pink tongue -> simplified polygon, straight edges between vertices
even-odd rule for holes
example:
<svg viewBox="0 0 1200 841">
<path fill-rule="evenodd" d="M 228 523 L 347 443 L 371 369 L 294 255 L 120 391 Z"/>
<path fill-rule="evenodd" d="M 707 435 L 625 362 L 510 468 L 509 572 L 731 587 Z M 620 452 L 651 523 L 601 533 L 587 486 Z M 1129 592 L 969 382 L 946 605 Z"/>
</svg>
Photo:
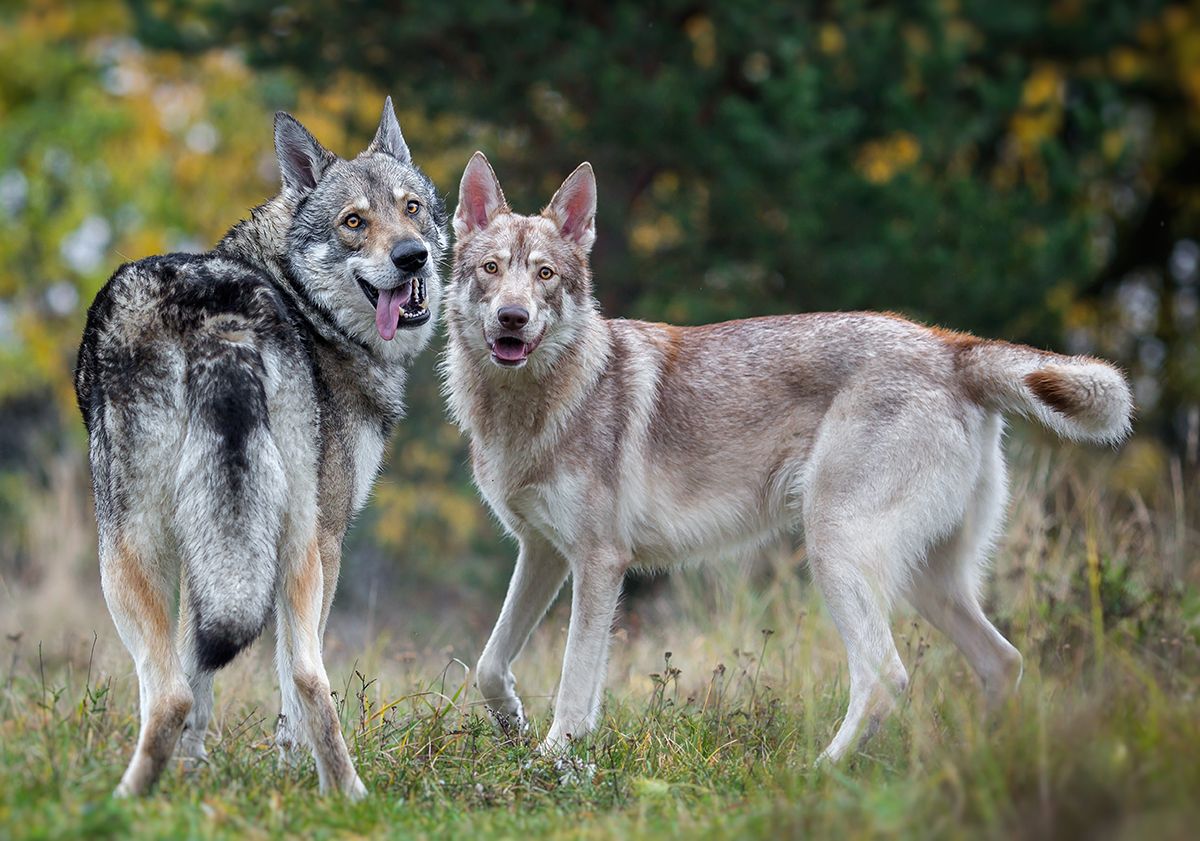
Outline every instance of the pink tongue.
<svg viewBox="0 0 1200 841">
<path fill-rule="evenodd" d="M 505 361 L 509 361 L 513 362 L 522 360 L 526 356 L 525 347 L 525 343 L 513 340 L 500 340 L 495 343 L 494 348 L 494 352 L 497 357 Z"/>
<path fill-rule="evenodd" d="M 379 334 L 386 342 L 393 339 L 397 331 L 401 308 L 408 303 L 411 296 L 412 286 L 411 281 L 394 289 L 380 290 L 376 310 L 376 323 Z"/>
</svg>

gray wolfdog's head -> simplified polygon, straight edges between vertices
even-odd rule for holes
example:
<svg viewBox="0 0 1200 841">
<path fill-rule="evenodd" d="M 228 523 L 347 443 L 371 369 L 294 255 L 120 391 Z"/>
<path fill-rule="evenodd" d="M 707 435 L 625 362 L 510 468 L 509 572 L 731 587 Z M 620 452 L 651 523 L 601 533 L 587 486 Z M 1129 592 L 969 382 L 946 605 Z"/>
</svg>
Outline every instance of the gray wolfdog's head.
<svg viewBox="0 0 1200 841">
<path fill-rule="evenodd" d="M 388 357 L 410 355 L 421 349 L 432 335 L 442 292 L 438 269 L 447 241 L 445 207 L 430 180 L 413 162 L 388 97 L 375 138 L 359 156 L 345 161 L 324 148 L 297 120 L 282 112 L 276 115 L 275 142 L 285 193 L 290 191 L 298 203 L 288 235 L 288 250 L 292 271 L 312 304 L 324 310 L 342 330 Z"/>
<path fill-rule="evenodd" d="M 550 366 L 565 347 L 569 347 L 583 318 L 595 313 L 588 256 L 595 238 L 596 183 L 590 164 L 584 162 L 569 176 L 540 215 L 527 216 L 511 213 L 491 166 L 480 151 L 475 153 L 463 174 L 454 222 L 457 237 L 449 308 L 452 327 L 470 349 L 503 368 L 522 368 L 528 361 L 536 367 Z"/>
</svg>

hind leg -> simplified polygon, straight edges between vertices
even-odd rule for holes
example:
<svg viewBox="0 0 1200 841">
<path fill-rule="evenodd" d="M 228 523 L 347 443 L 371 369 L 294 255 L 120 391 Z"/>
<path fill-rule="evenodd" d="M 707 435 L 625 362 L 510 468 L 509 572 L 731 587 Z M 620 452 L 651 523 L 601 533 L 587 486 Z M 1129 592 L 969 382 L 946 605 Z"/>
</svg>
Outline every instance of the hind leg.
<svg viewBox="0 0 1200 841">
<path fill-rule="evenodd" d="M 157 557 L 152 547 L 135 545 L 130 536 L 118 534 L 101 538 L 100 566 L 103 591 L 119 635 L 134 660 L 139 682 L 140 732 L 133 757 L 114 793 L 117 797 L 145 794 L 153 787 L 174 751 L 192 704 L 192 695 L 174 647 L 170 612 L 174 582 Z"/>
<path fill-rule="evenodd" d="M 302 548 L 296 547 L 282 554 L 283 567 L 277 601 L 277 666 L 279 670 L 285 711 L 294 709 L 296 721 L 283 721 L 310 746 L 315 759 L 322 792 L 336 790 L 355 798 L 365 796 L 366 790 L 355 771 L 341 731 L 321 653 L 320 629 L 323 600 L 323 574 L 318 539 L 313 536 Z"/>
<path fill-rule="evenodd" d="M 1010 697 L 1019 683 L 1022 671 L 1022 657 L 985 616 L 977 597 L 978 584 L 990 545 L 1000 522 L 1006 498 L 1004 468 L 997 435 L 986 454 L 979 482 L 974 492 L 962 524 L 950 538 L 930 553 L 925 568 L 914 576 L 906 591 L 906 597 L 918 612 L 957 646 L 981 680 L 989 710 L 994 711 Z"/>
<path fill-rule="evenodd" d="M 188 597 L 187 577 L 185 573 L 180 588 L 180 622 L 178 638 L 178 649 L 183 669 L 193 696 L 193 706 L 186 719 L 177 752 L 180 757 L 202 761 L 207 759 L 205 741 L 213 708 L 213 684 L 214 672 L 200 667 L 198 660 L 198 650 L 195 637 L 195 616 Z"/>
<path fill-rule="evenodd" d="M 287 764 L 295 764 L 301 755 L 300 751 L 304 744 L 304 738 L 300 729 L 301 708 L 298 696 L 293 685 L 285 680 L 283 684 L 281 711 L 276 724 L 275 743 L 279 750 L 281 759 Z M 319 539 L 322 574 L 322 603 L 318 634 L 322 651 L 324 647 L 326 628 L 339 575 L 341 556 L 341 541 L 323 533 Z M 281 646 L 285 640 L 277 633 L 277 646 Z M 284 652 L 280 657 L 290 656 Z"/>
<path fill-rule="evenodd" d="M 897 698 L 907 687 L 907 673 L 897 651 L 888 621 L 891 593 L 888 571 L 888 553 L 897 549 L 874 537 L 879 523 L 863 523 L 860 529 L 850 524 L 810 531 L 808 540 L 811 569 L 831 616 L 846 647 L 850 680 L 850 700 L 846 715 L 833 739 L 817 761 L 838 761 L 854 746 L 866 741 L 895 707 Z"/>
<path fill-rule="evenodd" d="M 319 540 L 323 583 L 322 596 L 322 605 L 319 632 L 322 648 L 324 643 L 327 624 L 340 573 L 341 557 L 341 537 L 322 534 Z"/>
<path fill-rule="evenodd" d="M 910 587 L 906 595 L 911 603 L 927 621 L 943 633 L 959 648 L 981 680 L 989 712 L 995 711 L 1012 695 L 1020 681 L 1022 670 L 1022 658 L 1018 650 L 1007 641 L 985 616 L 975 595 L 962 577 L 952 568 L 938 574 L 928 573 Z"/>
</svg>

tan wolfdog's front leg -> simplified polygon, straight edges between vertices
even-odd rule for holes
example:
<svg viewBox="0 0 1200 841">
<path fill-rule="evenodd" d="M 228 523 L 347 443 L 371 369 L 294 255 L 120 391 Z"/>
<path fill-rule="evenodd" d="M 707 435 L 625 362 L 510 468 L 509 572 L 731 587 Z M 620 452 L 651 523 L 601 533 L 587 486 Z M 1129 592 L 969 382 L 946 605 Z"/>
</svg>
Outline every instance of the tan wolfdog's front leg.
<svg viewBox="0 0 1200 841">
<path fill-rule="evenodd" d="M 523 730 L 526 723 L 521 702 L 516 692 L 511 666 L 562 585 L 567 573 L 566 560 L 540 536 L 522 536 L 517 562 L 500 615 L 479 660 L 476 670 L 476 684 L 494 721 L 503 730 Z"/>
<path fill-rule="evenodd" d="M 277 659 L 285 711 L 296 709 L 298 732 L 308 743 L 315 759 L 322 792 L 339 791 L 355 799 L 365 796 L 366 790 L 355 771 L 341 731 L 321 653 L 320 628 L 323 603 L 323 573 L 318 539 L 313 535 L 303 550 L 284 553 L 283 568 L 277 602 Z"/>
<path fill-rule="evenodd" d="M 629 562 L 628 556 L 611 546 L 603 546 L 583 554 L 572 565 L 572 609 L 562 673 L 553 724 L 541 747 L 543 752 L 562 751 L 571 740 L 579 739 L 592 731 L 597 721 L 605 676 L 612 623 L 619 598 L 624 574 Z"/>
</svg>

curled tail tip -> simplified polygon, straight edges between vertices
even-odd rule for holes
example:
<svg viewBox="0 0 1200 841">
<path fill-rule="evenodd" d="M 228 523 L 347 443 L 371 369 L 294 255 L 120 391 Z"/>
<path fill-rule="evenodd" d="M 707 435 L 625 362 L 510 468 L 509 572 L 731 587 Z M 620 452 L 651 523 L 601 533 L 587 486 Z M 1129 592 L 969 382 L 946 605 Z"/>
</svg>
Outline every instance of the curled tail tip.
<svg viewBox="0 0 1200 841">
<path fill-rule="evenodd" d="M 1128 383 L 1119 371 L 1107 363 L 1089 359 L 1078 365 L 1048 364 L 1025 375 L 1024 382 L 1035 397 L 1047 408 L 1065 421 L 1060 427 L 1069 437 L 1116 445 L 1130 435 L 1134 407 Z"/>
</svg>

